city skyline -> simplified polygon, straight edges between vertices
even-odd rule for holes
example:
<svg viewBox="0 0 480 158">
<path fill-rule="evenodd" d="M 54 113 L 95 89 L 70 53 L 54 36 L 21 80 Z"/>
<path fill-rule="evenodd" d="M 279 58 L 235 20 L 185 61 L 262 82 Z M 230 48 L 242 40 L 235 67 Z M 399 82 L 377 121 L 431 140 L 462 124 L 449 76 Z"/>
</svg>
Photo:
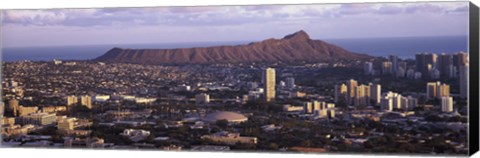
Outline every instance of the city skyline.
<svg viewBox="0 0 480 158">
<path fill-rule="evenodd" d="M 158 150 L 185 151 L 229 151 L 319 153 L 410 154 L 453 155 L 467 155 L 472 145 L 470 138 L 472 98 L 469 89 L 471 81 L 470 60 L 475 66 L 475 52 L 469 52 L 468 21 L 469 6 L 467 2 L 424 2 L 418 3 L 379 3 L 284 5 L 182 7 L 81 9 L 29 10 L 12 10 L 0 12 L 2 17 L 2 80 L 2 100 L 0 104 L 1 146 L 16 147 Z M 244 41 L 252 42 L 197 45 L 154 44 L 150 45 L 123 45 L 119 43 L 173 43 L 184 42 Z M 78 46 L 58 46 L 71 44 Z"/>
<path fill-rule="evenodd" d="M 468 8 L 468 2 L 420 2 L 418 3 L 368 3 L 344 4 L 292 5 L 225 6 L 195 7 L 125 8 L 29 10 L 15 10 L 3 11 L 2 44 L 6 47 L 70 45 L 142 43 L 210 42 L 229 41 L 256 41 L 268 38 L 279 38 L 284 34 L 300 30 L 311 32 L 312 39 L 345 38 L 409 37 L 414 36 L 467 36 Z M 44 37 L 50 37 L 46 41 Z"/>
</svg>

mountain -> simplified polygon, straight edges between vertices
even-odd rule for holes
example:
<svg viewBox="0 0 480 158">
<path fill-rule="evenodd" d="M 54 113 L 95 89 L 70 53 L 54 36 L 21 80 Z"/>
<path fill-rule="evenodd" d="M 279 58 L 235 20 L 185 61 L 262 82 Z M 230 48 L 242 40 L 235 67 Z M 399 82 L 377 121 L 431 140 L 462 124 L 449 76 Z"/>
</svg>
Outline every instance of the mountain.
<svg viewBox="0 0 480 158">
<path fill-rule="evenodd" d="M 281 39 L 268 39 L 258 42 L 253 42 L 245 45 L 227 46 L 200 47 L 192 48 L 166 49 L 130 49 L 114 48 L 94 60 L 104 62 L 119 62 L 149 64 L 204 64 L 227 63 L 258 62 L 272 62 L 281 61 L 285 62 L 300 61 L 323 61 L 342 60 L 369 59 L 374 57 L 363 54 L 354 53 L 337 46 L 328 43 L 320 40 L 312 40 L 305 31 L 301 30 L 292 34 L 288 35 Z"/>
</svg>

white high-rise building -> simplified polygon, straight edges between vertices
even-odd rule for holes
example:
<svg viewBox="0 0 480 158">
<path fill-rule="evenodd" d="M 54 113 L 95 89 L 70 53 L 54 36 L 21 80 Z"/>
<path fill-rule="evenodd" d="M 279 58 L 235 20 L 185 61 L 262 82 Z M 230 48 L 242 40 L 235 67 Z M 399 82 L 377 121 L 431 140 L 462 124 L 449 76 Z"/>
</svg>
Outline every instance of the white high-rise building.
<svg viewBox="0 0 480 158">
<path fill-rule="evenodd" d="M 265 91 L 264 93 L 265 101 L 268 102 L 269 102 L 275 99 L 275 82 L 276 84 L 275 77 L 275 69 L 271 68 L 266 68 L 264 72 L 264 87 Z"/>
<path fill-rule="evenodd" d="M 378 105 L 380 103 L 381 95 L 381 85 L 379 84 L 370 84 L 370 89 L 371 93 L 370 91 L 371 101 L 372 99 L 374 103 Z"/>
<path fill-rule="evenodd" d="M 402 109 L 402 95 L 401 95 L 397 93 L 391 92 L 390 91 L 388 92 L 383 94 L 383 95 L 380 101 L 381 106 L 382 110 L 389 111 L 391 111 L 391 109 Z M 405 107 L 407 106 L 405 105 L 404 105 Z M 406 101 L 405 103 L 407 103 Z"/>
<path fill-rule="evenodd" d="M 442 112 L 453 112 L 453 98 L 451 97 L 442 97 L 441 100 L 441 108 Z"/>
<path fill-rule="evenodd" d="M 395 109 L 399 109 L 403 108 L 400 106 L 402 106 L 402 102 L 401 98 L 402 100 L 402 95 L 401 95 L 397 93 L 393 93 L 394 95 L 392 99 L 393 99 L 393 105 Z"/>
</svg>

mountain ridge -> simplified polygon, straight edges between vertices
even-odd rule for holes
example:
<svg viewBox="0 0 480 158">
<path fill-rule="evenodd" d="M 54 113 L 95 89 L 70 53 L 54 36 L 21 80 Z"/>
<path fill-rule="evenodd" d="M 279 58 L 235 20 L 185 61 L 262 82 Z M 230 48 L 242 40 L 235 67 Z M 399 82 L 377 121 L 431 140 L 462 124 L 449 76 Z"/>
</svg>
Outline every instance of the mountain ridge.
<svg viewBox="0 0 480 158">
<path fill-rule="evenodd" d="M 204 47 L 183 48 L 169 49 L 126 49 L 115 47 L 93 61 L 110 62 L 121 62 L 147 64 L 204 64 L 227 63 L 260 62 L 272 62 L 281 61 L 285 62 L 298 61 L 327 61 L 336 60 L 367 59 L 374 58 L 369 55 L 354 53 L 342 48 L 323 41 L 310 39 L 309 35 L 305 31 L 301 30 L 291 34 L 287 35 L 280 39 L 271 38 L 256 42 L 252 42 L 248 44 L 238 45 L 227 45 Z"/>
</svg>

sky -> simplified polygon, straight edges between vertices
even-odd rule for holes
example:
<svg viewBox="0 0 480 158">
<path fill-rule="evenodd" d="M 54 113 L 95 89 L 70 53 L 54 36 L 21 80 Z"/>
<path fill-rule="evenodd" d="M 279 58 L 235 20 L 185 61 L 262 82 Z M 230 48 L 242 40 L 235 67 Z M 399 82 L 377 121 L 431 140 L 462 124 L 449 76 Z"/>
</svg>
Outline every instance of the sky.
<svg viewBox="0 0 480 158">
<path fill-rule="evenodd" d="M 447 36 L 468 35 L 468 2 L 419 2 L 415 3 L 361 3 L 339 4 L 295 5 L 220 6 L 176 7 L 128 8 L 63 9 L 39 10 L 10 10 L 2 11 L 1 35 L 3 47 L 61 46 L 70 45 L 132 44 L 152 43 L 216 42 L 221 41 L 258 41 L 270 38 L 281 38 L 286 35 L 301 30 L 306 31 L 312 39 L 361 38 L 395 37 L 434 36 Z"/>
</svg>

